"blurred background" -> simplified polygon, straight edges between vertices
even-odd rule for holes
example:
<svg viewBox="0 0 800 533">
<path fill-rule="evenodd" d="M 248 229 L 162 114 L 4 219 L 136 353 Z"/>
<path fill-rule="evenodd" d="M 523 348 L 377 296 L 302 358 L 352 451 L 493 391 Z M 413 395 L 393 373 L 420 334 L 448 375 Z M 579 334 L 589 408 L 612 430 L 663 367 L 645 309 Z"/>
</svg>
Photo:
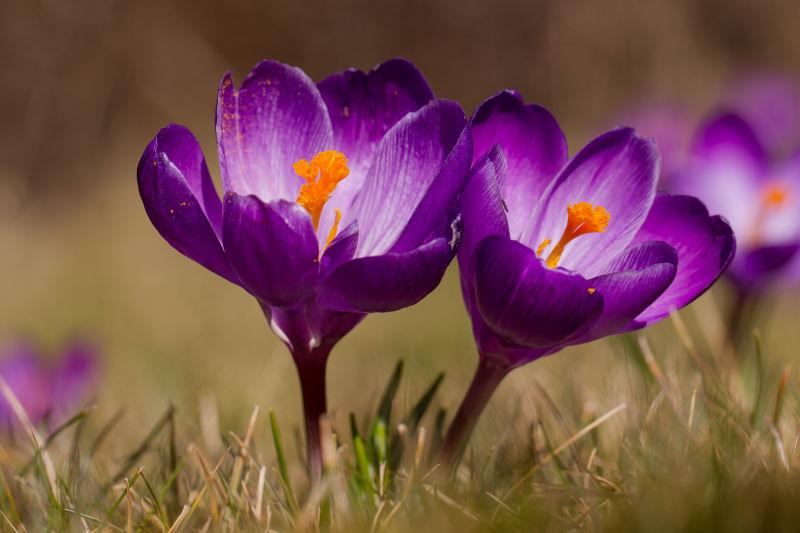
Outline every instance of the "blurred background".
<svg viewBox="0 0 800 533">
<path fill-rule="evenodd" d="M 216 398 L 222 429 L 241 426 L 255 404 L 274 408 L 288 427 L 300 426 L 299 388 L 290 357 L 270 332 L 253 298 L 170 249 L 147 220 L 136 187 L 136 165 L 143 149 L 159 128 L 170 122 L 187 125 L 199 138 L 216 180 L 214 109 L 218 80 L 229 69 L 240 80 L 259 59 L 272 58 L 301 67 L 315 80 L 351 65 L 365 70 L 394 55 L 406 57 L 419 66 L 439 97 L 461 100 L 468 113 L 483 99 L 504 88 L 516 88 L 526 99 L 551 108 L 567 133 L 572 153 L 591 137 L 614 125 L 631 102 L 678 101 L 697 113 L 711 108 L 732 81 L 755 71 L 800 75 L 800 4 L 795 0 L 710 0 L 384 1 L 289 2 L 241 1 L 3 0 L 0 30 L 0 339 L 24 334 L 52 347 L 81 334 L 103 348 L 103 379 L 97 408 L 103 413 L 126 411 L 117 431 L 139 434 L 174 401 L 184 426 L 192 430 L 202 398 Z M 329 365 L 329 402 L 338 419 L 374 403 L 396 359 L 406 358 L 408 397 L 418 394 L 440 370 L 447 373 L 439 402 L 452 410 L 467 384 L 477 360 L 453 265 L 441 288 L 416 307 L 389 315 L 372 315 L 336 348 Z M 536 380 L 558 400 L 596 401 L 600 410 L 613 406 L 613 390 L 625 372 L 611 341 L 572 349 L 530 365 L 507 382 L 490 409 L 498 409 Z M 800 330 L 786 327 L 798 308 L 790 294 L 772 304 L 773 321 L 764 328 L 769 357 L 779 363 L 800 340 Z M 703 315 L 713 332 L 727 297 L 724 285 L 694 304 L 688 316 Z M 662 324 L 653 334 L 663 338 L 659 358 L 677 354 L 670 324 Z M 482 428 L 502 428 L 502 421 L 484 416 Z M 778 343 L 769 332 L 783 331 Z"/>
</svg>

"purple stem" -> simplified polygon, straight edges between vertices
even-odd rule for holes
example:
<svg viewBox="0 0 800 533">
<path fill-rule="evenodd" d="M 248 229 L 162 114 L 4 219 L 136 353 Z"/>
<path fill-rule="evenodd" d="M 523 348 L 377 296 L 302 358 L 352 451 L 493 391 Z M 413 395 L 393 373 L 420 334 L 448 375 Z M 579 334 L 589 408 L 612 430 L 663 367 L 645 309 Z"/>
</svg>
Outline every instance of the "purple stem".
<svg viewBox="0 0 800 533">
<path fill-rule="evenodd" d="M 312 485 L 317 483 L 321 478 L 322 470 L 322 460 L 320 426 L 320 420 L 326 411 L 326 385 L 325 374 L 328 350 L 323 353 L 316 352 L 300 357 L 295 357 L 300 383 L 302 396 L 307 443 L 307 449 L 309 476 Z"/>
<path fill-rule="evenodd" d="M 441 461 L 453 469 L 459 462 L 478 420 L 493 394 L 505 376 L 510 370 L 509 366 L 482 354 L 479 360 L 479 364 L 470 386 L 448 430 L 440 456 Z"/>
</svg>

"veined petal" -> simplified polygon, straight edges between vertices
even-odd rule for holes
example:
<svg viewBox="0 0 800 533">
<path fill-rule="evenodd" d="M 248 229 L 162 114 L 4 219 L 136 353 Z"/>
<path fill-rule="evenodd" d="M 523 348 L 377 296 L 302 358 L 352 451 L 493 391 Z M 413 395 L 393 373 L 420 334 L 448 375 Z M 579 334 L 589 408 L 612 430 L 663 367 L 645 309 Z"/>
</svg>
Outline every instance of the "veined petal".
<svg viewBox="0 0 800 533">
<path fill-rule="evenodd" d="M 567 225 L 567 205 L 583 202 L 604 207 L 610 215 L 610 223 L 604 232 L 584 235 L 570 243 L 561 257 L 559 266 L 592 277 L 604 273 L 610 260 L 627 247 L 647 216 L 655 195 L 658 172 L 658 156 L 653 140 L 640 138 L 632 129 L 620 128 L 608 132 L 596 138 L 577 154 L 551 184 L 540 204 L 541 208 L 535 218 L 539 222 L 531 227 L 532 231 L 522 238 L 522 242 L 534 249 L 545 239 L 558 240 Z"/>
<path fill-rule="evenodd" d="M 663 294 L 662 294 L 625 329 L 637 329 L 668 316 L 672 309 L 679 309 L 687 305 L 706 291 L 728 267 L 735 253 L 735 239 L 730 226 L 720 216 L 710 216 L 705 206 L 695 198 L 687 196 L 664 195 L 657 196 L 647 219 L 634 239 L 634 243 L 656 240 L 666 242 L 678 252 L 678 269 L 674 280 Z"/>
<path fill-rule="evenodd" d="M 346 222 L 358 220 L 360 234 L 357 257 L 377 255 L 390 249 L 397 240 L 433 182 L 439 177 L 443 163 L 454 147 L 463 129 L 466 120 L 462 109 L 457 103 L 443 100 L 433 100 L 419 110 L 405 116 L 392 127 L 378 145 L 375 156 L 364 183 L 348 212 L 343 214 Z"/>
<path fill-rule="evenodd" d="M 471 123 L 474 142 L 475 161 L 495 144 L 502 146 L 507 162 L 508 171 L 503 185 L 502 194 L 507 206 L 512 238 L 518 239 L 532 223 L 535 209 L 547 187 L 566 162 L 568 155 L 566 139 L 554 117 L 543 107 L 524 103 L 519 95 L 511 91 L 504 91 L 484 101 L 477 109 Z"/>
<path fill-rule="evenodd" d="M 509 227 L 504 203 L 500 191 L 500 185 L 506 174 L 506 162 L 503 149 L 496 144 L 474 164 L 461 196 L 461 216 L 462 236 L 458 254 L 459 268 L 463 278 L 470 279 L 471 258 L 478 244 L 487 237 L 494 235 L 509 237 Z"/>
<path fill-rule="evenodd" d="M 161 130 L 144 151 L 137 170 L 139 192 L 149 218 L 163 238 L 179 252 L 233 283 L 239 283 L 226 258 L 220 241 L 221 229 L 221 205 L 208 172 L 200 147 L 190 132 L 182 126 L 171 125 Z"/>
<path fill-rule="evenodd" d="M 632 245 L 609 264 L 609 273 L 591 279 L 590 283 L 595 290 L 603 296 L 604 306 L 602 314 L 589 331 L 575 343 L 581 343 L 616 333 L 629 323 L 650 305 L 666 290 L 673 281 L 677 272 L 678 258 L 677 251 L 667 243 L 656 241 L 648 241 Z"/>
<path fill-rule="evenodd" d="M 258 299 L 275 306 L 288 307 L 312 294 L 316 287 L 319 269 L 318 256 L 318 245 L 310 217 L 304 208 L 293 202 L 279 200 L 266 204 L 255 196 L 240 196 L 229 192 L 225 199 L 223 218 L 223 240 L 226 252 L 232 266 L 245 288 Z"/>
<path fill-rule="evenodd" d="M 389 251 L 396 253 L 410 251 L 431 240 L 439 237 L 452 238 L 452 248 L 458 245 L 461 231 L 455 224 L 459 209 L 459 198 L 470 169 L 472 154 L 472 142 L 469 128 L 464 128 L 452 150 L 443 163 L 438 175 L 425 193 L 399 237 Z"/>
<path fill-rule="evenodd" d="M 565 344 L 577 333 L 582 331 L 598 318 L 603 308 L 603 297 L 592 289 L 590 282 L 578 274 L 561 269 L 549 269 L 531 249 L 518 242 L 502 237 L 492 236 L 483 240 L 478 246 L 473 256 L 474 285 L 476 306 L 486 324 L 504 341 L 527 348 L 547 348 Z"/>
<path fill-rule="evenodd" d="M 321 282 L 318 297 L 321 306 L 335 311 L 358 312 L 362 313 L 394 311 L 415 304 L 436 288 L 442 278 L 453 255 L 447 239 L 437 238 L 411 251 L 358 258 L 346 262 L 334 270 Z"/>
<path fill-rule="evenodd" d="M 350 165 L 350 175 L 338 186 L 331 205 L 345 211 L 355 194 L 361 187 L 379 142 L 390 128 L 405 115 L 420 108 L 433 98 L 433 92 L 418 69 L 411 63 L 403 59 L 393 59 L 383 63 L 366 73 L 356 69 L 349 69 L 332 75 L 318 83 L 318 88 L 326 105 L 333 128 L 333 146 L 347 155 Z"/>
<path fill-rule="evenodd" d="M 224 191 L 245 195 L 256 195 L 265 203 L 276 199 L 295 200 L 303 180 L 293 172 L 292 164 L 301 159 L 309 159 L 319 152 L 331 148 L 333 143 L 332 128 L 325 104 L 314 83 L 299 69 L 273 61 L 263 61 L 256 66 L 236 90 L 231 74 L 225 74 L 220 84 L 217 108 L 217 138 Z"/>
</svg>

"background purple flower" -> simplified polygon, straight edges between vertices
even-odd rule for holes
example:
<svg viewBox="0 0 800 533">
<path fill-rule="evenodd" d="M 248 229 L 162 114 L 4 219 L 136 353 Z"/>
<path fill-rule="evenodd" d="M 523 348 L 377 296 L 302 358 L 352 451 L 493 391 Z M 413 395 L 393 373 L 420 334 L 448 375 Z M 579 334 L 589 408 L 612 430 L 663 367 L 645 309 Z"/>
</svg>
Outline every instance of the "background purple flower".
<svg viewBox="0 0 800 533">
<path fill-rule="evenodd" d="M 458 253 L 463 293 L 481 358 L 476 376 L 446 439 L 445 457 L 456 457 L 491 393 L 509 370 L 570 345 L 644 327 L 691 302 L 706 290 L 728 266 L 736 247 L 730 226 L 718 216 L 711 216 L 699 200 L 686 196 L 657 195 L 658 155 L 652 140 L 642 139 L 631 129 L 619 128 L 598 136 L 568 161 L 566 139 L 554 118 L 542 107 L 524 104 L 518 94 L 506 91 L 482 103 L 471 121 L 476 154 L 486 154 L 476 159 L 462 198 L 463 243 Z"/>
<path fill-rule="evenodd" d="M 772 157 L 751 123 L 737 113 L 724 112 L 711 117 L 701 126 L 696 134 L 688 162 L 671 183 L 672 191 L 698 196 L 712 211 L 721 213 L 728 219 L 738 238 L 738 252 L 728 272 L 729 277 L 740 291 L 746 293 L 762 288 L 771 281 L 795 282 L 800 269 L 795 267 L 800 239 L 800 153 L 784 159 Z"/>
<path fill-rule="evenodd" d="M 99 373 L 99 364 L 98 353 L 95 347 L 83 340 L 77 340 L 65 345 L 53 359 L 49 358 L 35 345 L 29 341 L 21 340 L 9 344 L 0 350 L 0 373 L 16 396 L 32 422 L 36 425 L 46 419 L 55 424 L 65 421 L 77 408 L 90 399 L 96 390 Z M 5 429 L 16 424 L 16 419 L 5 399 L 0 396 L 0 414 Z"/>
<path fill-rule="evenodd" d="M 772 156 L 784 156 L 800 148 L 800 80 L 787 74 L 772 72 L 756 72 L 741 77 L 730 84 L 730 88 L 723 99 L 723 105 L 730 109 L 734 109 L 749 122 Z"/>
<path fill-rule="evenodd" d="M 149 218 L 164 238 L 180 252 L 252 294 L 260 304 L 272 328 L 290 350 L 298 366 L 304 400 L 312 477 L 319 475 L 318 418 L 325 411 L 324 368 L 330 349 L 368 313 L 393 311 L 416 303 L 437 286 L 454 254 L 457 233 L 453 231 L 457 199 L 469 169 L 473 149 L 462 108 L 455 102 L 436 99 L 418 69 L 404 60 L 390 60 L 367 73 L 351 69 L 331 76 L 315 85 L 301 70 L 268 60 L 258 64 L 237 89 L 230 74 L 224 75 L 219 88 L 216 128 L 224 201 L 217 196 L 199 144 L 187 129 L 173 124 L 161 130 L 145 150 L 138 168 L 139 190 Z"/>
</svg>

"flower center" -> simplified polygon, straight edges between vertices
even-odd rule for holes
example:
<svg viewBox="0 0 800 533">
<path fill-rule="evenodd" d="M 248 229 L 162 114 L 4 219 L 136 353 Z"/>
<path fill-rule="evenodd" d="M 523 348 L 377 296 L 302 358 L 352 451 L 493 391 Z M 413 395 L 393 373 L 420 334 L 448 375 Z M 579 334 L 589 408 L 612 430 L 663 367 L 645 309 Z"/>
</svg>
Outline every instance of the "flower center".
<svg viewBox="0 0 800 533">
<path fill-rule="evenodd" d="M 547 257 L 546 263 L 549 268 L 556 268 L 565 249 L 566 245 L 579 236 L 594 233 L 602 233 L 607 229 L 610 219 L 610 213 L 602 206 L 594 206 L 586 201 L 567 205 L 567 225 L 560 239 L 553 248 Z M 553 240 L 545 238 L 537 249 L 537 256 L 541 257 L 543 253 Z"/>
<path fill-rule="evenodd" d="M 760 205 L 752 224 L 749 234 L 749 240 L 754 245 L 758 245 L 763 239 L 764 228 L 770 215 L 776 211 L 784 208 L 789 199 L 790 191 L 783 183 L 772 181 L 765 184 L 762 190 Z"/>
<path fill-rule="evenodd" d="M 307 182 L 301 186 L 296 202 L 307 210 L 311 216 L 314 229 L 317 232 L 323 209 L 339 182 L 349 175 L 350 171 L 347 159 L 343 153 L 335 150 L 328 150 L 316 154 L 311 160 L 301 159 L 293 164 L 293 171 Z M 335 238 L 342 215 L 340 209 L 335 209 L 335 219 L 327 238 L 325 246 L 329 245 L 331 241 Z"/>
</svg>

